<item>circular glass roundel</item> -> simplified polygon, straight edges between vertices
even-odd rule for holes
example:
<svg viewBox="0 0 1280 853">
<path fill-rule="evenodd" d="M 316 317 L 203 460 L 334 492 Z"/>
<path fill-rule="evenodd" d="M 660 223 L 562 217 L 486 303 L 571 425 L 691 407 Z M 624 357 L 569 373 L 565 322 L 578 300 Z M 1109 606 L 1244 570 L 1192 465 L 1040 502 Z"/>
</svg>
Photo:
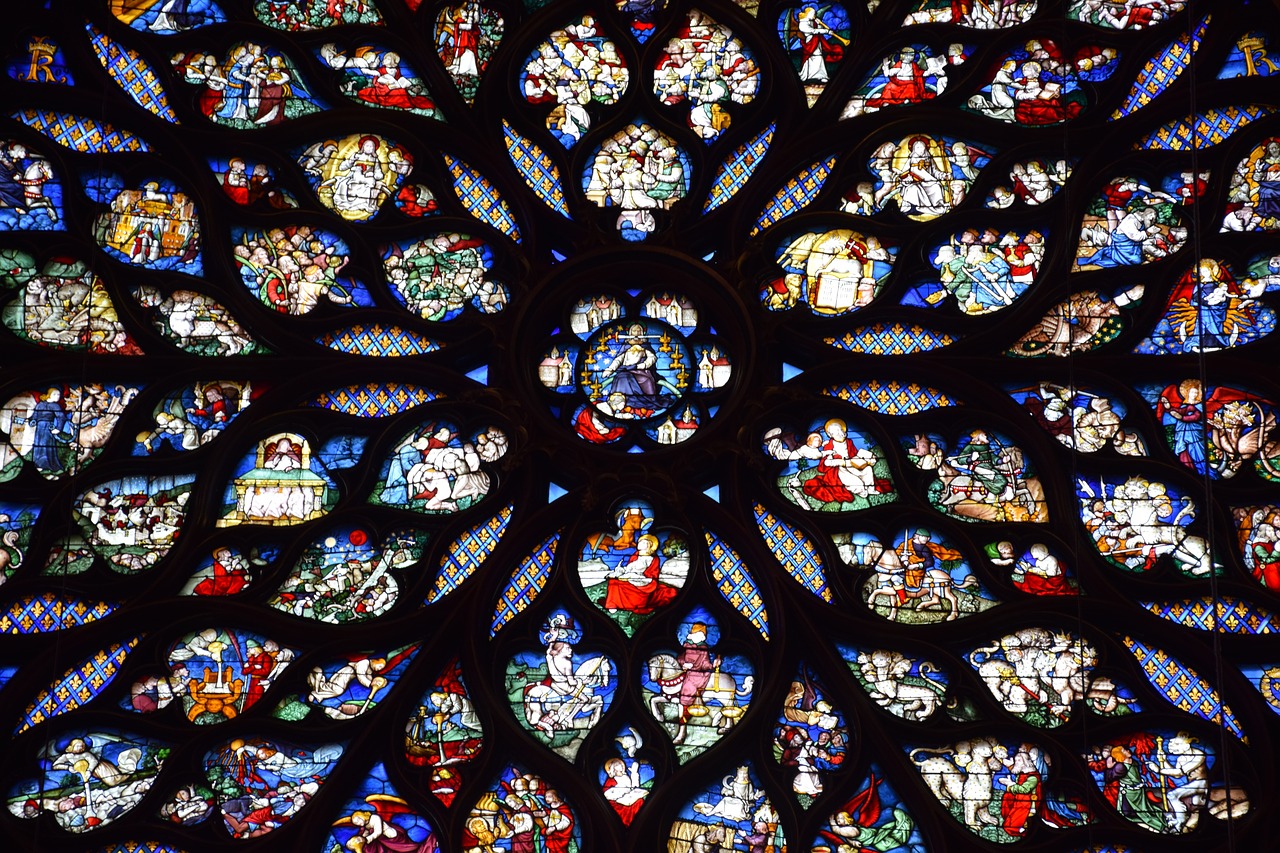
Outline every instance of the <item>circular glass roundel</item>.
<svg viewBox="0 0 1280 853">
<path fill-rule="evenodd" d="M 728 284 L 708 265 L 669 253 L 633 248 L 625 265 L 606 253 L 584 256 L 555 269 L 538 287 L 544 295 L 524 323 L 547 332 L 535 341 L 536 349 L 522 351 L 526 369 L 546 407 L 563 428 L 558 434 L 632 454 L 667 449 L 706 435 L 726 409 L 741 403 L 736 379 L 749 372 L 748 356 L 755 350 L 743 332 L 750 327 Z"/>
<path fill-rule="evenodd" d="M 618 321 L 604 326 L 591 337 L 584 354 L 578 383 L 594 408 L 602 414 L 624 420 L 648 419 L 664 414 L 677 404 L 689 388 L 692 378 L 690 354 L 679 331 L 660 321 Z"/>
</svg>

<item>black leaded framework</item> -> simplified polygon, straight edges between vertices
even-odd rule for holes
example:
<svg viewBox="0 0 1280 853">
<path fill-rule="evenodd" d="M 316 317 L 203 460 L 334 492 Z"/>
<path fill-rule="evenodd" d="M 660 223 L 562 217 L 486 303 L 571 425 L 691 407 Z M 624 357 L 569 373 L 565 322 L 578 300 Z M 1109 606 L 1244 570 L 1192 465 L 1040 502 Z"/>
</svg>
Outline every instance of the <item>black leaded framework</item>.
<svg viewBox="0 0 1280 853">
<path fill-rule="evenodd" d="M 653 67 L 687 11 L 666 9 L 643 44 L 613 5 L 555 1 L 542 8 L 490 0 L 506 30 L 469 105 L 431 47 L 440 3 L 378 0 L 382 22 L 296 32 L 264 26 L 248 0 L 218 0 L 228 19 L 173 34 L 129 26 L 103 0 L 9 10 L 10 73 L 0 81 L 5 159 L 34 191 L 0 201 L 0 496 L 9 523 L 1 598 L 0 711 L 15 731 L 4 760 L 6 849 L 201 851 L 239 847 L 327 851 L 339 820 L 348 818 L 338 843 L 352 836 L 352 803 L 377 792 L 399 797 L 447 851 L 484 848 L 473 822 L 478 803 L 512 763 L 554 788 L 571 805 L 583 850 L 695 850 L 723 780 L 746 761 L 777 819 L 750 802 L 749 828 L 765 817 L 769 850 L 861 848 L 836 846 L 835 814 L 882 830 L 861 794 L 871 773 L 890 807 L 907 811 L 914 834 L 863 849 L 995 849 L 1007 841 L 1052 850 L 1269 850 L 1280 795 L 1269 757 L 1277 750 L 1277 588 L 1257 552 L 1243 553 L 1235 508 L 1278 504 L 1271 438 L 1280 384 L 1271 373 L 1278 357 L 1264 266 L 1275 246 L 1275 184 L 1235 168 L 1279 130 L 1280 79 L 1248 61 L 1256 74 L 1220 79 L 1245 34 L 1280 32 L 1280 13 L 1267 2 L 1192 3 L 1143 29 L 1116 29 L 1067 19 L 1067 3 L 1043 2 L 1028 22 L 993 30 L 926 22 L 899 25 L 919 3 L 844 4 L 850 25 L 842 59 L 813 107 L 777 34 L 787 4 L 763 2 L 753 13 L 725 0 L 705 0 L 699 8 L 743 42 L 758 68 L 759 89 L 749 103 L 726 103 L 730 122 L 705 143 L 687 124 L 688 104 L 663 105 L 653 95 Z M 684 332 L 687 351 L 699 360 L 712 343 L 732 362 L 728 380 L 679 379 L 677 369 L 659 362 L 683 397 L 617 385 L 616 372 L 597 371 L 597 388 L 577 378 L 546 388 L 539 371 L 553 345 L 579 347 L 571 332 L 574 302 L 601 292 L 615 295 L 621 316 L 592 325 L 594 345 L 638 346 L 634 323 L 649 295 L 683 294 L 698 307 L 696 323 L 650 321 L 644 335 Z M 591 126 L 567 149 L 544 126 L 547 104 L 529 104 L 521 71 L 551 31 L 591 13 L 631 72 L 617 103 L 587 105 Z M 132 684 L 208 652 L 171 650 L 210 628 L 249 633 L 295 651 L 260 699 L 230 715 L 188 695 L 153 713 L 137 713 Z M 358 307 L 322 301 L 300 317 L 295 293 L 275 305 L 245 285 L 231 250 L 234 231 L 308 225 L 335 234 L 350 249 L 343 273 L 368 288 Z M 399 597 L 342 624 L 292 614 L 298 600 L 324 596 L 288 578 L 310 545 L 341 525 L 355 549 L 405 527 L 428 531 L 426 545 L 394 565 Z M 676 753 L 672 717 L 656 718 L 643 687 L 652 659 L 687 642 L 688 622 L 714 620 L 719 642 L 711 641 L 747 713 L 734 717 L 716 742 L 693 756 Z M 1106 80 L 1078 79 L 1074 104 L 1063 123 L 1023 126 L 964 106 L 988 84 L 1003 55 L 1031 38 L 1119 53 Z M 216 97 L 170 58 L 190 52 L 220 56 L 243 40 L 279 48 L 322 109 L 252 129 L 213 124 Z M 572 647 L 581 633 L 575 666 L 608 659 L 612 698 L 598 722 L 558 755 L 506 692 L 542 658 L 544 624 L 559 609 L 574 626 L 558 636 Z M 924 134 L 966 144 L 974 160 L 989 157 L 955 211 L 909 218 L 902 195 L 879 211 L 844 212 L 878 147 Z M 413 158 L 408 184 L 425 184 L 439 210 L 415 219 L 384 197 L 372 222 L 339 216 L 333 193 L 358 194 L 343 170 L 330 171 L 328 202 L 298 162 L 303 149 L 323 140 L 372 135 L 394 141 Z M 448 320 L 424 319 L 436 306 L 406 307 L 390 283 L 383 246 L 456 232 L 485 240 L 493 251 L 490 278 L 508 289 L 501 300 L 491 288 Z M 684 198 L 650 207 L 620 205 L 640 222 L 624 238 L 613 206 L 598 206 L 584 194 L 594 155 L 604 141 L 642 118 L 686 153 Z M 1167 762 L 1180 732 L 1216 757 L 1206 787 L 1186 796 L 1194 828 L 1152 826 L 1118 812 L 1093 780 L 1113 748 Z M 629 532 L 619 510 L 637 503 L 664 558 L 691 562 L 675 599 L 646 619 L 612 613 L 588 594 L 577 568 L 583 551 L 616 553 Z M 462 780 L 454 798 L 406 755 L 406 728 L 455 657 L 484 734 L 474 761 L 451 765 Z M 871 297 L 827 312 L 807 311 L 820 284 L 778 260 L 800 234 L 851 230 L 897 250 Z M 1059 704 L 1045 700 L 1048 676 L 1029 691 L 1040 695 L 1002 699 L 985 688 L 983 664 L 1007 659 L 1016 642 L 970 655 L 1023 628 L 1044 627 L 1098 652 L 1089 679 Z M 953 250 L 1036 229 L 1045 237 L 1033 284 L 991 299 L 952 286 L 912 293 L 939 264 L 935 247 L 957 234 Z M 1100 389 L 1146 454 L 1072 450 L 1006 389 Z M 83 260 L 115 310 L 112 324 L 99 295 L 60 296 L 77 300 L 110 332 L 57 346 L 29 324 L 20 303 L 51 260 Z M 103 250 L 94 222 L 108 211 L 106 192 L 137 191 L 136 204 L 194 202 L 199 246 L 158 240 L 160 261 L 199 248 L 200 274 L 154 268 L 139 231 Z M 397 476 L 386 463 L 422 425 L 448 421 L 459 444 L 508 444 L 465 469 L 475 490 L 468 507 L 432 513 L 440 482 Z M 439 118 L 357 102 L 320 48 L 363 44 L 392 48 L 422 80 Z M 963 44 L 943 93 L 840 119 L 866 76 L 903 46 Z M 195 449 L 139 452 L 169 395 L 242 379 L 261 390 L 221 433 L 201 437 Z M 938 665 L 950 677 L 929 719 L 916 719 L 853 672 L 841 648 L 897 650 Z M 826 731 L 815 690 L 844 717 L 848 749 L 820 769 L 820 792 L 801 793 L 796 766 L 774 745 L 785 700 L 803 665 L 815 680 L 790 723 Z M 304 702 L 308 673 L 332 660 L 421 644 L 381 695 L 327 715 Z M 1171 444 L 1179 434 L 1139 389 L 1181 387 L 1190 379 L 1212 400 L 1199 407 L 1255 406 L 1257 420 L 1209 434 L 1180 461 Z M 851 500 L 822 501 L 798 476 L 814 470 L 821 451 L 805 455 L 810 430 L 829 445 L 830 418 L 877 458 Z M 1105 311 L 1112 320 L 1068 357 L 1020 357 L 1009 352 L 1070 294 L 1104 294 L 1082 311 Z M 968 481 L 919 463 L 915 436 L 950 441 L 980 429 L 1020 451 L 1023 465 L 994 479 L 971 460 Z M 1141 262 L 1076 270 L 1082 219 L 1109 231 L 1148 205 L 1165 228 L 1147 233 Z M 172 324 L 175 294 L 194 289 L 218 300 L 262 349 L 220 356 L 225 324 L 203 339 L 194 325 L 185 338 Z M 1135 355 L 1180 293 L 1203 324 L 1226 302 L 1220 345 Z M 983 206 L 1015 163 L 1050 158 L 1074 161 L 1062 187 L 1043 205 Z M 949 812 L 931 789 L 982 776 L 956 763 L 956 743 L 1007 749 L 979 806 L 978 831 L 963 827 L 964 798 Z M 893 546 L 917 528 L 958 554 L 937 557 L 944 573 L 963 568 L 977 580 L 897 579 L 871 548 Z M 64 411 L 58 447 L 37 436 L 41 398 L 21 395 L 58 388 L 63 398 L 98 382 L 125 408 L 117 424 L 105 403 L 79 424 Z M 627 829 L 601 793 L 602 763 L 639 757 L 653 772 L 652 788 Z M 234 595 L 182 594 L 218 547 L 268 555 Z M 233 157 L 267 165 L 299 206 L 241 205 L 221 184 Z M 124 520 L 95 539 L 92 505 L 104 514 L 132 475 L 198 474 L 184 506 L 169 482 L 163 497 L 118 506 Z M 1146 528 L 1147 541 L 1115 516 L 1138 512 L 1101 481 L 1142 477 L 1166 485 L 1175 508 Z M 766 156 L 710 212 L 703 212 L 719 164 L 771 125 Z M 532 191 L 504 142 L 504 128 L 544 152 L 563 182 L 562 195 Z M 88 832 L 41 811 L 95 814 L 48 771 L 82 777 L 86 790 L 129 805 Z M 293 524 L 257 524 L 243 488 L 316 495 Z M 270 777 L 272 742 L 292 778 L 295 812 L 279 798 L 236 805 L 232 781 L 253 789 L 252 774 Z M 1010 541 L 1019 555 L 1039 542 L 1059 557 L 1079 589 L 1047 574 L 1037 588 L 994 543 Z M 208 819 L 186 827 L 159 814 L 179 786 L 219 788 Z M 94 55 L 91 36 L 142 59 L 154 79 L 132 64 L 137 98 L 127 94 Z M 1141 142 L 1160 127 L 1209 110 L 1238 111 L 1190 142 Z M 861 332 L 894 324 L 955 342 L 910 353 L 857 352 L 858 340 L 898 347 L 902 333 Z M 48 129 L 61 114 L 108 123 L 145 143 Z M 382 324 L 383 357 L 341 352 L 344 329 Z M 231 840 L 255 807 L 285 815 L 262 841 Z M 164 741 L 135 755 L 111 751 L 113 769 L 95 772 L 107 758 L 103 732 Z M 1235 277 L 1216 294 L 1183 274 L 1217 258 Z M 1151 78 L 1168 46 L 1183 38 L 1194 55 L 1183 73 Z M 348 386 L 391 385 L 392 403 L 357 404 L 332 393 Z M 1114 178 L 1133 176 L 1143 183 L 1109 209 L 1095 201 Z M 1194 599 L 1224 601 L 1213 630 L 1192 628 Z M 741 587 L 722 595 L 738 561 L 749 570 L 767 617 Z M 1082 517 L 1078 482 L 1096 484 L 1105 515 Z M 1209 542 L 1221 572 L 1198 572 L 1193 536 Z M 493 624 L 515 574 L 539 575 Z M 74 614 L 65 630 L 34 630 L 61 602 Z M 1090 530 L 1106 529 L 1125 569 L 1099 552 Z M 1019 804 L 1005 789 L 1034 775 L 1043 786 Z M 1254 222 L 1220 232 L 1224 215 L 1252 205 Z M 1209 173 L 1156 198 L 1166 175 Z M 1189 530 L 1171 518 L 1181 497 L 1198 509 Z M 644 745 L 628 757 L 616 738 L 631 726 Z M 116 4 L 120 10 L 206 7 L 191 3 Z M 1150 81 L 1152 96 L 1129 109 L 1130 86 Z M 1212 473 L 1236 444 L 1236 477 Z M 62 189 L 26 169 L 43 157 Z M 57 223 L 34 203 L 41 191 L 60 208 Z M 934 612 L 963 617 L 940 619 L 916 606 L 937 592 Z M 386 356 L 398 342 L 435 351 Z M 552 696 L 554 711 L 593 691 Z M 161 545 L 156 523 L 181 529 Z M 370 781 L 371 767 L 385 763 L 386 779 Z M 1141 708 L 1118 716 L 1107 701 Z M 732 695 L 717 700 L 719 714 L 734 706 Z"/>
</svg>

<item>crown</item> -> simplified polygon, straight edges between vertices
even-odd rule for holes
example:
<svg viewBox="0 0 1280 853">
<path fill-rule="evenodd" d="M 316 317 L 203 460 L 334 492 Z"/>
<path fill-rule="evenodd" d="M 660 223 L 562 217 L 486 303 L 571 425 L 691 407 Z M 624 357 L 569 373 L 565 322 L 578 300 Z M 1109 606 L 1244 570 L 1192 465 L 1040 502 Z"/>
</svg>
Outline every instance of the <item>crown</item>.
<svg viewBox="0 0 1280 853">
<path fill-rule="evenodd" d="M 46 41 L 44 37 L 34 37 L 32 41 L 28 44 L 28 50 L 33 56 L 40 55 L 45 55 L 51 57 L 55 55 L 58 49 L 56 44 Z"/>
</svg>

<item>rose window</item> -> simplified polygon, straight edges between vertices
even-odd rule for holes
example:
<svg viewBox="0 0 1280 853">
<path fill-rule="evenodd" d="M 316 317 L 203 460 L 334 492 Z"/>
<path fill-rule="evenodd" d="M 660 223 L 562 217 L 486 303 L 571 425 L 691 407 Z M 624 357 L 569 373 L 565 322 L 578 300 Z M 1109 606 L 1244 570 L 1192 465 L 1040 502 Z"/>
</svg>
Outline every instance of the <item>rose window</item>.
<svg viewBox="0 0 1280 853">
<path fill-rule="evenodd" d="M 240 848 L 406 853 L 581 853 L 599 850 L 742 853 L 1031 849 L 1061 851 L 1270 850 L 1280 798 L 1268 761 L 1280 735 L 1280 383 L 1275 374 L 1280 215 L 1280 13 L 1270 0 L 854 1 L 813 6 L 780 0 L 616 0 L 53 0 L 11 10 L 0 65 L 0 708 L 9 726 L 0 827 L 6 850 L 189 853 Z"/>
</svg>

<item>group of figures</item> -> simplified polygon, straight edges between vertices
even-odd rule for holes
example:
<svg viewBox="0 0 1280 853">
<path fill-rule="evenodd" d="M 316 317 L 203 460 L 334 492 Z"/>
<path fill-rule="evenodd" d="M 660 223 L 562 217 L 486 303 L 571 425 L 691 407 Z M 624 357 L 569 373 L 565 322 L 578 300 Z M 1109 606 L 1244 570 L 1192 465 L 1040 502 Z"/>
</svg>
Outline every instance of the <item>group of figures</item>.
<svg viewBox="0 0 1280 853">
<path fill-rule="evenodd" d="M 8 252 L 5 259 L 11 266 L 0 275 L 0 283 L 20 286 L 19 295 L 0 310 L 0 322 L 25 340 L 58 349 L 84 349 L 91 352 L 137 355 L 143 352 L 122 324 L 113 300 L 101 278 L 83 261 L 67 257 L 53 257 L 39 268 L 34 258 L 24 253 Z"/>
<path fill-rule="evenodd" d="M 1117 29 L 1142 29 L 1160 24 L 1183 10 L 1186 5 L 1185 0 L 1114 0 L 1073 0 L 1068 14 L 1071 18 L 1095 25 Z"/>
<path fill-rule="evenodd" d="M 842 211 L 868 217 L 883 210 L 891 200 L 900 212 L 916 220 L 929 220 L 949 212 L 966 199 L 970 188 L 991 155 L 986 151 L 963 141 L 945 137 L 933 137 L 921 134 L 897 141 L 889 141 L 877 146 L 868 164 L 875 180 L 858 183 L 852 192 L 846 195 L 839 206 Z"/>
<path fill-rule="evenodd" d="M 258 738 L 235 738 L 210 751 L 205 758 L 206 779 L 214 794 L 226 830 L 231 837 L 241 839 L 265 836 L 288 822 L 311 801 L 345 750 L 339 744 L 327 744 L 313 748 Z"/>
<path fill-rule="evenodd" d="M 170 57 L 176 74 L 189 83 L 200 87 L 197 102 L 198 109 L 209 121 L 239 130 L 271 126 L 321 109 L 287 57 L 275 49 L 252 42 L 242 42 L 232 47 L 222 60 L 215 54 L 179 52 Z"/>
<path fill-rule="evenodd" d="M 1176 252 L 1187 240 L 1188 230 L 1181 222 L 1177 209 L 1183 202 L 1179 197 L 1162 190 L 1155 190 L 1138 178 L 1122 177 L 1110 181 L 1091 205 L 1083 220 L 1074 268 L 1081 270 L 1127 266 L 1149 263 Z"/>
<path fill-rule="evenodd" d="M 1210 776 L 1215 756 L 1211 748 L 1189 733 L 1160 731 L 1142 733 L 1101 745 L 1085 755 L 1091 773 L 1106 799 L 1122 817 L 1151 832 L 1174 835 L 1188 833 L 1199 827 L 1205 811 L 1214 816 L 1222 816 L 1236 809 L 1240 791 L 1211 784 Z"/>
<path fill-rule="evenodd" d="M 65 538 L 50 559 L 49 570 L 61 574 L 78 574 L 90 569 L 95 554 L 102 556 L 113 571 L 123 574 L 131 574 L 151 569 L 172 549 L 186 520 L 186 506 L 191 496 L 194 476 L 187 474 L 133 475 L 98 483 L 75 497 L 72 511 L 77 523 L 77 531 Z"/>
<path fill-rule="evenodd" d="M 536 775 L 512 767 L 503 773 L 494 790 L 485 793 L 468 814 L 463 832 L 462 850 L 480 853 L 521 853 L 528 851 L 542 850 L 548 853 L 579 853 L 579 831 L 573 810 L 547 781 Z"/>
<path fill-rule="evenodd" d="M 950 3 L 943 0 L 920 0 L 902 23 L 906 25 L 933 23 L 949 23 L 977 30 L 991 30 L 1002 29 L 1026 22 L 1037 10 L 1038 0 L 995 0 L 989 3 L 973 2 Z"/>
<path fill-rule="evenodd" d="M 1067 723 L 1076 704 L 1083 703 L 1098 713 L 1108 716 L 1124 715 L 1140 710 L 1131 691 L 1116 684 L 1110 677 L 1093 674 L 1099 658 L 1096 647 L 1072 632 L 1053 632 L 1044 628 L 1028 628 L 1004 636 L 990 644 L 971 651 L 966 658 L 992 695 L 1008 712 L 1039 728 L 1054 728 Z"/>
<path fill-rule="evenodd" d="M 1080 595 L 1079 585 L 1069 565 L 1054 553 L 1054 549 L 1042 542 L 1032 543 L 1019 558 L 1012 542 L 1004 540 L 988 544 L 984 550 L 993 565 L 1010 568 L 1010 579 L 1016 588 L 1031 595 Z"/>
<path fill-rule="evenodd" d="M 582 182 L 585 197 L 598 207 L 620 207 L 617 227 L 622 236 L 629 240 L 642 240 L 658 226 L 652 211 L 668 210 L 688 193 L 691 180 L 689 157 L 668 135 L 646 123 L 629 125 L 600 145 Z"/>
<path fill-rule="evenodd" d="M 730 107 L 734 104 L 750 104 L 761 87 L 760 71 L 751 53 L 729 28 L 717 22 L 701 11 L 690 10 L 676 35 L 668 43 L 654 71 L 653 93 L 661 103 L 672 105 L 689 103 L 688 125 L 703 140 L 713 140 L 722 134 L 731 124 Z"/>
<path fill-rule="evenodd" d="M 546 118 L 547 129 L 567 148 L 577 143 L 591 126 L 592 120 L 588 108 L 592 103 L 607 105 L 616 103 L 627 90 L 630 73 L 615 44 L 601 32 L 594 16 L 585 15 L 551 34 L 527 60 L 521 78 L 521 86 L 525 99 L 532 104 L 553 104 Z"/>
<path fill-rule="evenodd" d="M 946 672 L 934 662 L 889 649 L 860 649 L 843 646 L 840 650 L 860 686 L 866 691 L 875 704 L 897 717 L 916 722 L 925 721 L 947 704 L 950 679 Z"/>
<path fill-rule="evenodd" d="M 987 200 L 987 207 L 999 209 L 1007 208 L 1019 203 L 1029 206 L 1037 206 L 1048 203 L 1066 183 L 1072 173 L 1072 164 L 1064 159 L 1047 162 L 1037 158 L 1020 163 L 1015 163 L 1009 174 L 1010 185 L 994 188 Z"/>
<path fill-rule="evenodd" d="M 966 315 L 979 315 L 999 311 L 1016 301 L 1033 283 L 1044 255 L 1044 236 L 1038 231 L 1000 233 L 995 229 L 970 229 L 954 236 L 934 250 L 930 259 L 939 272 L 938 282 L 925 284 L 910 293 L 903 304 L 939 305 L 949 294 Z"/>
<path fill-rule="evenodd" d="M 337 500 L 335 484 L 321 460 L 313 461 L 311 445 L 305 437 L 294 433 L 279 433 L 260 440 L 255 451 L 244 458 L 225 494 L 225 513 L 217 522 L 220 527 L 248 524 L 287 526 L 314 520 L 326 514 Z"/>
<path fill-rule="evenodd" d="M 464 441 L 457 427 L 444 421 L 432 421 L 409 432 L 396 447 L 384 467 L 384 478 L 373 499 L 375 503 L 409 508 L 432 514 L 444 514 L 460 512 L 484 499 L 493 487 L 492 466 L 505 455 L 508 445 L 507 435 L 496 426 L 477 431 Z"/>
<path fill-rule="evenodd" d="M 1084 526 L 1102 556 L 1125 571 L 1150 572 L 1161 557 L 1169 556 L 1180 573 L 1191 577 L 1209 577 L 1222 569 L 1211 554 L 1209 542 L 1204 536 L 1190 532 L 1189 527 L 1198 514 L 1195 502 L 1179 489 L 1171 487 L 1162 482 L 1137 475 L 1123 479 L 1102 477 L 1092 482 L 1083 478 L 1077 479 L 1077 492 Z"/>
<path fill-rule="evenodd" d="M 330 43 L 322 46 L 319 52 L 321 59 L 331 68 L 341 73 L 340 89 L 350 99 L 367 106 L 411 112 L 433 118 L 439 116 L 438 110 L 424 83 L 397 52 L 370 45 L 362 45 L 344 53 L 336 44 Z"/>
<path fill-rule="evenodd" d="M 1039 426 L 1063 445 L 1080 453 L 1097 453 L 1109 447 L 1124 456 L 1146 456 L 1148 452 L 1144 441 L 1137 431 L 1125 428 L 1126 408 L 1109 394 L 1090 388 L 1042 382 L 1032 387 L 1010 388 L 1009 393 L 1027 412 Z"/>
<path fill-rule="evenodd" d="M 376 215 L 385 201 L 395 196 L 401 183 L 413 169 L 413 159 L 404 148 L 375 134 L 350 136 L 316 143 L 303 151 L 299 161 L 321 203 L 347 221 L 363 221 Z"/>
<path fill-rule="evenodd" d="M 1070 58 L 1050 39 L 1032 39 L 1004 56 L 989 83 L 966 103 L 969 108 L 997 120 L 1029 126 L 1042 126 L 1074 120 L 1088 105 L 1081 83 L 1103 81 L 1115 71 L 1118 54 L 1114 48 L 1083 47 Z"/>
<path fill-rule="evenodd" d="M 485 314 L 497 313 L 506 307 L 509 296 L 506 286 L 492 276 L 495 252 L 484 239 L 462 233 L 447 232 L 433 234 L 416 241 L 389 245 L 382 260 L 387 281 L 397 299 L 412 312 L 429 321 L 448 320 L 458 316 L 469 304 Z"/>
<path fill-rule="evenodd" d="M 41 777 L 29 780 L 9 795 L 9 812 L 20 818 L 33 819 L 45 812 L 51 813 L 61 829 L 73 833 L 84 833 L 109 823 L 138 804 L 149 792 L 171 750 L 168 744 L 155 740 L 96 730 L 78 733 L 74 736 L 50 741 L 40 754 Z"/>
<path fill-rule="evenodd" d="M 143 285 L 132 292 L 137 302 L 152 314 L 152 325 L 179 349 L 195 355 L 208 356 L 230 356 L 265 352 L 266 348 L 257 342 L 241 324 L 226 306 L 206 294 L 184 288 L 167 293 L 152 285 Z"/>
<path fill-rule="evenodd" d="M 339 281 L 337 275 L 350 261 L 346 245 L 333 233 L 306 225 L 276 227 L 268 231 L 244 231 L 233 250 L 237 267 L 247 287 L 254 291 L 261 302 L 282 313 L 297 315 L 309 313 L 324 301 L 340 305 L 351 305 L 361 295 L 350 281 Z"/>
<path fill-rule="evenodd" d="M 948 442 L 940 435 L 918 434 L 902 442 L 908 459 L 921 471 L 932 472 L 937 479 L 927 487 L 930 503 L 938 510 L 955 517 L 972 521 L 1048 521 L 1048 509 L 1043 485 L 1034 473 L 1024 452 L 1007 438 L 979 427 L 970 431 L 956 442 L 954 452 L 948 452 Z"/>
<path fill-rule="evenodd" d="M 807 806 L 824 791 L 827 782 L 843 765 L 849 749 L 850 734 L 842 714 L 827 697 L 825 689 L 810 670 L 802 667 L 796 679 L 792 681 L 774 735 L 773 750 L 775 758 L 781 765 L 793 771 L 792 788 L 802 805 Z"/>
<path fill-rule="evenodd" d="M 919 747 L 908 752 L 933 795 L 960 821 L 981 837 L 994 841 L 1009 843 L 1027 834 L 1033 818 L 1046 808 L 1044 786 L 1050 774 L 1050 760 L 1041 747 L 1033 743 L 1006 744 L 992 737 L 979 737 L 939 749 Z"/>
<path fill-rule="evenodd" d="M 1266 140 L 1238 164 L 1232 175 L 1228 190 L 1227 213 L 1222 226 L 1223 231 L 1280 230 L 1280 138 L 1273 137 Z"/>
</svg>

